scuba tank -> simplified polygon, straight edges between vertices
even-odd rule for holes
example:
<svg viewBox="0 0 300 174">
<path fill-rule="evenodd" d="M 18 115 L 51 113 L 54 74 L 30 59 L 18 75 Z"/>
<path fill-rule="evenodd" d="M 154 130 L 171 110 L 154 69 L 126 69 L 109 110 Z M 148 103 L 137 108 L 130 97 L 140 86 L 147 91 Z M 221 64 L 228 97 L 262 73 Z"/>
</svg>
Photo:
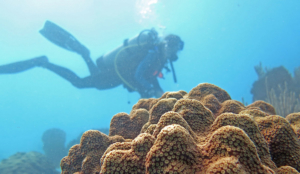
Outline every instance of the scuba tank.
<svg viewBox="0 0 300 174">
<path fill-rule="evenodd" d="M 112 76 L 117 75 L 121 79 L 124 84 L 132 90 L 136 90 L 132 83 L 134 83 L 132 80 L 134 75 L 132 69 L 137 67 L 142 60 L 148 53 L 149 50 L 154 48 L 159 41 L 158 34 L 154 29 L 149 30 L 149 29 L 142 31 L 136 36 L 130 39 L 125 39 L 122 45 L 110 52 L 102 56 L 95 61 L 100 70 L 109 71 Z"/>
</svg>

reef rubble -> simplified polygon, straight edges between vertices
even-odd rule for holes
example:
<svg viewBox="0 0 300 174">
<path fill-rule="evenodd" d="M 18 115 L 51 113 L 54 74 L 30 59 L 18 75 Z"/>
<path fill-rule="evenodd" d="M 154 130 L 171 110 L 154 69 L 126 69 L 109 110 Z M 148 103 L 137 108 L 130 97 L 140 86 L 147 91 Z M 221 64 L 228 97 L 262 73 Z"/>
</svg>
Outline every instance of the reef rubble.
<svg viewBox="0 0 300 174">
<path fill-rule="evenodd" d="M 109 136 L 95 130 L 86 131 L 81 138 L 80 144 L 75 145 L 69 150 L 69 154 L 61 160 L 62 174 L 74 174 L 139 173 L 164 173 L 227 174 L 233 173 L 238 174 L 254 173 L 269 174 L 299 173 L 300 169 L 300 113 L 293 113 L 284 118 L 276 114 L 274 107 L 263 101 L 257 101 L 247 106 L 238 101 L 232 100 L 229 94 L 224 90 L 214 85 L 207 83 L 201 83 L 189 92 L 181 91 L 164 93 L 160 99 L 141 99 L 133 107 L 129 114 L 123 113 L 116 114 L 111 120 Z"/>
</svg>

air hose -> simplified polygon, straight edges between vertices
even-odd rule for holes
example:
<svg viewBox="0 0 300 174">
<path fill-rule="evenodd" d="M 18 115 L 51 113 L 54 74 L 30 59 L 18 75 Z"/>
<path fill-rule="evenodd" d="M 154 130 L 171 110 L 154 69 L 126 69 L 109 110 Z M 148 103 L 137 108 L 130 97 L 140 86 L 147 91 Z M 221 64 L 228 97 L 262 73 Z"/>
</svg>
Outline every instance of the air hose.
<svg viewBox="0 0 300 174">
<path fill-rule="evenodd" d="M 174 83 L 177 83 L 177 77 L 176 79 L 175 69 L 174 69 L 172 61 L 170 59 L 170 64 L 173 76 Z"/>
</svg>

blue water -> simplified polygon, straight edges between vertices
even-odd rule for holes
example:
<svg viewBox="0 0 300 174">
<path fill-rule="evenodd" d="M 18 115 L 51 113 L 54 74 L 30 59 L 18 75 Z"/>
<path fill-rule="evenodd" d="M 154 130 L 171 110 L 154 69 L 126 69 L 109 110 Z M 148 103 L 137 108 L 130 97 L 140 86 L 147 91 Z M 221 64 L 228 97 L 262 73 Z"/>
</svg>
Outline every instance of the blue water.
<svg viewBox="0 0 300 174">
<path fill-rule="evenodd" d="M 82 77 L 89 76 L 88 69 L 80 56 L 56 46 L 47 40 L 38 32 L 43 26 L 45 21 L 49 20 L 61 26 L 70 32 L 82 43 L 90 49 L 93 60 L 122 44 L 124 39 L 133 37 L 144 29 L 154 27 L 162 34 L 177 34 L 185 41 L 185 48 L 179 55 L 179 60 L 174 63 L 177 75 L 178 83 L 174 84 L 171 73 L 165 75 L 166 80 L 160 80 L 160 84 L 165 91 L 190 90 L 198 84 L 205 82 L 212 83 L 226 90 L 233 99 L 241 101 L 242 97 L 249 103 L 253 102 L 250 92 L 252 84 L 257 78 L 254 67 L 260 63 L 270 68 L 283 65 L 291 72 L 300 65 L 300 0 L 281 1 L 277 0 L 229 0 L 225 1 L 215 0 L 88 0 L 45 0 L 41 1 L 31 0 L 1 0 L 0 5 L 0 65 L 28 59 L 45 54 L 51 62 L 69 68 Z M 67 142 L 77 137 L 81 132 L 92 129 L 109 127 L 110 120 L 114 114 L 121 112 L 130 112 L 131 108 L 139 98 L 138 93 L 129 93 L 121 86 L 113 89 L 101 91 L 94 89 L 77 89 L 68 82 L 53 73 L 42 68 L 36 68 L 19 74 L 5 75 L 0 75 L 0 159 L 6 158 L 17 152 L 39 151 L 43 153 L 41 137 L 44 131 L 51 128 L 61 128 L 67 133 Z"/>
</svg>

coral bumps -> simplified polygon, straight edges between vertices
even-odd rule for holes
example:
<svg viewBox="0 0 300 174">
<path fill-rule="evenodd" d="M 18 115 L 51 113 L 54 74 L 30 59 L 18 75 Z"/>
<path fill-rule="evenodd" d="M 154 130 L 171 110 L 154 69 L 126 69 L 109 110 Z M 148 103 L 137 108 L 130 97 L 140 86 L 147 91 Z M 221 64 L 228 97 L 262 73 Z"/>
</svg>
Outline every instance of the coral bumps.
<svg viewBox="0 0 300 174">
<path fill-rule="evenodd" d="M 269 174 L 300 173 L 300 154 L 299 127 L 300 113 L 294 113 L 286 118 L 276 115 L 274 108 L 266 102 L 259 101 L 247 106 L 237 101 L 231 99 L 227 92 L 220 88 L 211 84 L 204 83 L 197 86 L 188 93 L 184 91 L 172 92 L 166 92 L 160 99 L 143 99 L 134 105 L 130 114 L 120 113 L 113 117 L 110 126 L 110 136 L 105 135 L 98 131 L 88 131 L 81 137 L 81 143 L 71 148 L 68 156 L 61 161 L 62 173 L 68 174 L 131 173 L 165 173 L 226 174 L 234 173 L 238 174 L 255 173 Z"/>
</svg>

